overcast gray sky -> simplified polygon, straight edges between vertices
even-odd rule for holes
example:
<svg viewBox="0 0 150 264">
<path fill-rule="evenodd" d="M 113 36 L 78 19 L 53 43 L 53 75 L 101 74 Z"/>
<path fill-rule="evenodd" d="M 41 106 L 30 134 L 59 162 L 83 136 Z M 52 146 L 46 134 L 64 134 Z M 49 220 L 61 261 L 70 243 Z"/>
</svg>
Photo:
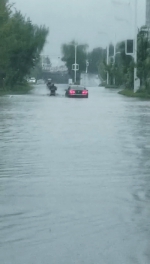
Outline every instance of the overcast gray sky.
<svg viewBox="0 0 150 264">
<path fill-rule="evenodd" d="M 105 47 L 108 41 L 114 41 L 116 33 L 116 41 L 133 36 L 134 24 L 134 6 L 135 0 L 15 0 L 16 8 L 31 19 L 34 23 L 43 24 L 50 28 L 50 33 L 48 38 L 48 42 L 43 53 L 49 55 L 52 61 L 58 61 L 57 57 L 61 55 L 61 47 L 62 43 L 67 43 L 74 39 L 79 43 L 85 43 L 89 44 L 89 50 L 97 46 Z M 145 24 L 145 0 L 138 0 L 138 27 Z M 121 4 L 113 3 L 113 1 L 123 3 Z M 107 31 L 107 35 L 101 33 Z M 125 3 L 131 3 L 128 5 Z M 121 19 L 125 21 L 120 21 Z"/>
</svg>

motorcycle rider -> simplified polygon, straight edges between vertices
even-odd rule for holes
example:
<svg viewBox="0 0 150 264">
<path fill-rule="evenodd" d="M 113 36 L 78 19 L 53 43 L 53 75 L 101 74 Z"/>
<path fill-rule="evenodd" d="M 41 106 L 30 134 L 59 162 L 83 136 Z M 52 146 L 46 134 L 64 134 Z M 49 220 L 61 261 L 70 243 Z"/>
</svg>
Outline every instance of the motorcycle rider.
<svg viewBox="0 0 150 264">
<path fill-rule="evenodd" d="M 55 93 L 57 89 L 57 88 L 54 84 L 53 82 L 50 87 L 50 89 L 51 93 Z"/>
<path fill-rule="evenodd" d="M 47 84 L 47 86 L 51 93 L 52 95 L 52 93 L 55 94 L 55 93 L 57 89 L 57 88 L 54 84 L 54 82 L 53 84 L 51 79 L 48 79 Z"/>
<path fill-rule="evenodd" d="M 48 79 L 47 82 L 47 86 L 50 90 L 50 88 L 52 84 L 52 80 L 50 79 Z"/>
</svg>

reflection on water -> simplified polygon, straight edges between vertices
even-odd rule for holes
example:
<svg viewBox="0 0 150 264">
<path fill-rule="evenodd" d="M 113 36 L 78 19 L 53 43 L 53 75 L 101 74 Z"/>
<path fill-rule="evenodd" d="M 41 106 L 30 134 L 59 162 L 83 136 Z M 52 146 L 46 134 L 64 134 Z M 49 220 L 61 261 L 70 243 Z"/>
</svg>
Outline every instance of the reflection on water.
<svg viewBox="0 0 150 264">
<path fill-rule="evenodd" d="M 71 99 L 64 97 L 65 86 L 59 85 L 58 90 L 59 96 L 50 98 L 44 85 L 38 85 L 31 94 L 22 96 L 0 97 L 0 147 L 1 151 L 0 160 L 0 263 L 7 264 L 50 264 L 62 263 L 66 264 L 81 263 L 103 263 L 114 264 L 126 263 L 130 264 L 137 263 L 150 264 L 150 245 L 150 157 L 150 102 L 126 98 L 118 95 L 116 91 L 111 91 L 96 87 L 89 87 L 89 100 Z"/>
</svg>

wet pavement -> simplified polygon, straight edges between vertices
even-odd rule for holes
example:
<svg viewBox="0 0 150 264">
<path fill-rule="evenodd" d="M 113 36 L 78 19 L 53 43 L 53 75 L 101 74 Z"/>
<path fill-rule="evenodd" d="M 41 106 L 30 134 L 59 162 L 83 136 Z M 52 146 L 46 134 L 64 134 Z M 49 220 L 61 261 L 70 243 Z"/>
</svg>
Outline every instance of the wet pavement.
<svg viewBox="0 0 150 264">
<path fill-rule="evenodd" d="M 0 229 L 0 264 L 83 264 L 150 264 L 150 101 L 127 98 L 117 94 L 116 90 L 108 90 L 101 87 L 89 87 L 89 99 L 72 99 L 64 97 L 66 85 L 58 85 L 58 97 L 49 97 L 45 85 L 36 85 L 31 94 L 25 95 L 0 97 Z"/>
</svg>

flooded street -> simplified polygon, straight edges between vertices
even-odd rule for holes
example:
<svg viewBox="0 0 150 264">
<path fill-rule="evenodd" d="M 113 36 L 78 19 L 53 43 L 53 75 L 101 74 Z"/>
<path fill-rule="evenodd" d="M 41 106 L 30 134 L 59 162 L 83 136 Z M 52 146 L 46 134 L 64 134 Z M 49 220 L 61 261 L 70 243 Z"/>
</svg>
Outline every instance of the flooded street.
<svg viewBox="0 0 150 264">
<path fill-rule="evenodd" d="M 100 87 L 89 87 L 89 99 L 72 99 L 64 97 L 66 85 L 58 85 L 58 97 L 48 97 L 45 85 L 37 85 L 31 94 L 24 95 L 0 97 L 0 235 L 0 264 L 7 264 L 131 264 L 150 264 L 150 258 L 150 114 L 150 102 L 137 99 L 127 98 L 120 95 L 115 90 L 111 91 Z"/>
</svg>

